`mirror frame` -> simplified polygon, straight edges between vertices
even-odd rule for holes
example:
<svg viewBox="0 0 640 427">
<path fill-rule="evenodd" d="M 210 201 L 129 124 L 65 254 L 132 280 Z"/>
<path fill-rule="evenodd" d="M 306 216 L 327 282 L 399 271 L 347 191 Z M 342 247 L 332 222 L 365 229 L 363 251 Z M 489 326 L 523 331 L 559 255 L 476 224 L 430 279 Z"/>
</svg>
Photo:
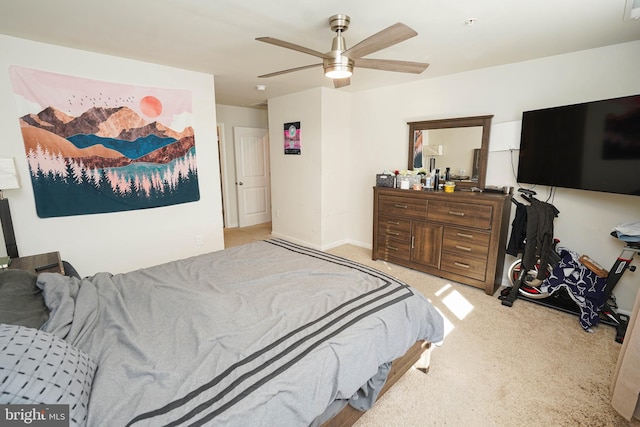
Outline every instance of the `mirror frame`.
<svg viewBox="0 0 640 427">
<path fill-rule="evenodd" d="M 409 142 L 408 165 L 409 170 L 413 169 L 414 137 L 414 132 L 418 130 L 443 129 L 451 128 L 474 127 L 478 126 L 482 127 L 482 132 L 478 170 L 478 181 L 456 181 L 456 189 L 469 189 L 473 187 L 477 187 L 481 189 L 485 189 L 485 182 L 487 167 L 491 122 L 494 115 L 486 115 L 484 116 L 478 116 L 455 118 L 408 122 L 409 128 Z"/>
</svg>

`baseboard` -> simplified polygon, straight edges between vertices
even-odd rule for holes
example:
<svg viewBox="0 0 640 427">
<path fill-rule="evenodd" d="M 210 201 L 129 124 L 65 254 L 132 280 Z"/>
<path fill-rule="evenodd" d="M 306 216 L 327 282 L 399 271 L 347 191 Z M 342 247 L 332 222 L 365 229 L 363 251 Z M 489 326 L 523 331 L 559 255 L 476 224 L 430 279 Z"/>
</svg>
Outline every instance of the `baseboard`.
<svg viewBox="0 0 640 427">
<path fill-rule="evenodd" d="M 313 249 L 322 250 L 320 246 L 289 236 L 288 235 L 272 231 L 271 236 L 275 238 L 280 238 L 296 244 L 302 245 Z"/>
<path fill-rule="evenodd" d="M 323 245 L 322 248 L 323 251 L 329 250 L 347 244 L 371 250 L 372 246 L 369 242 L 369 244 L 349 239 L 344 239 L 327 245 Z"/>
<path fill-rule="evenodd" d="M 288 241 L 315 249 L 325 251 L 341 246 L 348 244 L 360 247 L 371 250 L 373 246 L 369 243 L 365 243 L 349 239 L 345 239 L 321 246 L 304 241 L 278 232 L 272 231 L 270 235 L 276 238 L 280 238 Z"/>
</svg>

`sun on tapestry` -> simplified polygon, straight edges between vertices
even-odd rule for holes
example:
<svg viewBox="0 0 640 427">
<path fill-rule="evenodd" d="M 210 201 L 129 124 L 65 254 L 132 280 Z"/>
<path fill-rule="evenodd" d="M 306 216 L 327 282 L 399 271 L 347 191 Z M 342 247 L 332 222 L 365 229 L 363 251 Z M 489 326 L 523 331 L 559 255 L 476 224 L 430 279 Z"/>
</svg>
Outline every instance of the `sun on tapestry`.
<svg viewBox="0 0 640 427">
<path fill-rule="evenodd" d="M 113 212 L 165 206 L 199 200 L 199 192 L 191 96 L 190 90 L 143 87 L 88 79 L 13 66 L 10 71 L 38 216 L 42 218 Z"/>
</svg>

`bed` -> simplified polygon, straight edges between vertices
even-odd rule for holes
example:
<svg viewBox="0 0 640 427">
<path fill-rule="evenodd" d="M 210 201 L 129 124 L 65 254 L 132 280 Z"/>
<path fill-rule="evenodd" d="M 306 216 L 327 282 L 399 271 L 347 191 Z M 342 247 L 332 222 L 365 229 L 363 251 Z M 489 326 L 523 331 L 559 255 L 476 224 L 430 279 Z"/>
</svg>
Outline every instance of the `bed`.
<svg viewBox="0 0 640 427">
<path fill-rule="evenodd" d="M 270 239 L 121 274 L 100 273 L 83 279 L 52 273 L 41 273 L 31 293 L 12 305 L 6 300 L 0 308 L 0 403 L 68 403 L 72 425 L 104 426 L 157 426 L 161 425 L 286 426 L 346 425 L 371 406 L 381 391 L 405 371 L 430 344 L 443 340 L 443 319 L 426 298 L 406 284 L 373 268 L 279 239 Z M 55 376 L 64 371 L 63 387 L 45 379 L 54 396 L 32 396 L 29 390 L 42 391 L 43 366 L 59 366 L 49 374 Z M 35 341 L 39 355 L 30 354 Z M 30 375 L 28 370 L 39 370 L 38 375 Z M 21 294 L 9 288 L 8 294 Z"/>
</svg>

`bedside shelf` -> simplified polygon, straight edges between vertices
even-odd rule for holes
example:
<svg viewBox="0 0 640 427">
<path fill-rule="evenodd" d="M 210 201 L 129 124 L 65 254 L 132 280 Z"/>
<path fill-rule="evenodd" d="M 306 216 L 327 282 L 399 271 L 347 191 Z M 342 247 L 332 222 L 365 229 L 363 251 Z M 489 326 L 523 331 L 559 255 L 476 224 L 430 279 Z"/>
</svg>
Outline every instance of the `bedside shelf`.
<svg viewBox="0 0 640 427">
<path fill-rule="evenodd" d="M 8 269 L 19 269 L 28 271 L 32 273 L 37 274 L 44 272 L 55 272 L 64 274 L 64 268 L 58 251 L 30 256 L 26 256 L 12 259 Z M 42 268 L 48 266 L 48 268 Z"/>
</svg>

